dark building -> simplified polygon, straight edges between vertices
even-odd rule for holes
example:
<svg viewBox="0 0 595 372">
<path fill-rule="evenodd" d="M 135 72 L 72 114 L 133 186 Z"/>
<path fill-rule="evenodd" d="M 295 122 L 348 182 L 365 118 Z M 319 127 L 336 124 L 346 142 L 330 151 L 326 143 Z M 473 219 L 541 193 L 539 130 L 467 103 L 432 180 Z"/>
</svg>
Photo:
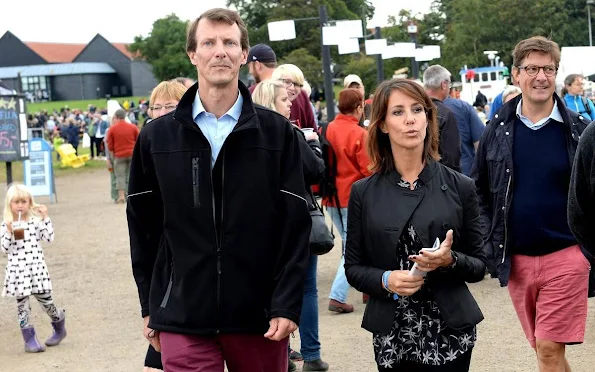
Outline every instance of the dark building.
<svg viewBox="0 0 595 372">
<path fill-rule="evenodd" d="M 132 54 L 124 43 L 111 43 L 98 34 L 87 44 L 66 44 L 31 42 L 23 42 L 10 32 L 6 32 L 0 39 L 0 78 L 6 86 L 19 90 L 18 79 L 19 73 L 21 78 L 20 87 L 25 94 L 34 100 L 69 100 L 94 99 L 102 97 L 147 96 L 158 83 L 153 75 L 151 66 L 137 55 Z"/>
<path fill-rule="evenodd" d="M 0 39 L 0 67 L 25 66 L 29 65 L 44 64 L 48 62 L 35 52 L 9 31 L 7 31 Z"/>
</svg>

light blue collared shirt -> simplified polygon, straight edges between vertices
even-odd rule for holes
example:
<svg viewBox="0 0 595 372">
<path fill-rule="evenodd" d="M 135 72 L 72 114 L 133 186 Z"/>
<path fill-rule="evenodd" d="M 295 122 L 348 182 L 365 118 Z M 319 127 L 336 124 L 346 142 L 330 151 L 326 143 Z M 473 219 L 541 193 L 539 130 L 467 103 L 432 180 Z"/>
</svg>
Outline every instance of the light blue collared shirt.
<svg viewBox="0 0 595 372">
<path fill-rule="evenodd" d="M 238 92 L 238 97 L 235 103 L 224 115 L 217 119 L 215 115 L 206 111 L 200 99 L 198 90 L 193 104 L 192 111 L 192 116 L 194 121 L 210 143 L 212 156 L 211 161 L 213 168 L 223 145 L 227 137 L 231 133 L 238 121 L 241 114 L 243 103 L 243 96 Z"/>
<path fill-rule="evenodd" d="M 554 100 L 554 105 L 552 111 L 549 116 L 540 120 L 536 123 L 534 123 L 528 118 L 522 115 L 522 98 L 518 104 L 516 110 L 516 114 L 519 119 L 530 129 L 534 130 L 538 130 L 546 125 L 550 119 L 555 120 L 563 124 L 563 119 L 555 101 Z"/>
</svg>

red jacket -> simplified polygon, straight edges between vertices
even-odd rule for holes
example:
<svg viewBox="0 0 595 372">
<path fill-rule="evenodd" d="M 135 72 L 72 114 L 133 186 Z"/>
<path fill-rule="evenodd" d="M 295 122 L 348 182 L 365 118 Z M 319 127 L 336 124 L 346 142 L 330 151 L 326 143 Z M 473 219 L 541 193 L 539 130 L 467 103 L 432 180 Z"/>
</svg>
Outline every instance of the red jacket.
<svg viewBox="0 0 595 372">
<path fill-rule="evenodd" d="M 358 119 L 350 115 L 338 114 L 334 121 L 330 122 L 326 131 L 326 137 L 332 147 L 337 159 L 337 175 L 335 181 L 338 192 L 340 207 L 343 208 L 347 207 L 352 185 L 357 181 L 372 174 L 368 168 L 370 161 L 366 149 L 366 142 L 367 134 L 366 130 L 358 125 Z M 336 207 L 334 200 L 324 199 L 323 204 L 327 206 Z"/>
<path fill-rule="evenodd" d="M 300 128 L 312 128 L 316 129 L 316 124 L 313 111 L 312 106 L 307 94 L 302 90 L 292 103 L 290 117 L 290 121 L 294 124 Z"/>
<path fill-rule="evenodd" d="M 136 140 L 139 134 L 139 130 L 137 126 L 126 122 L 123 120 L 115 123 L 109 127 L 107 134 L 107 144 L 109 151 L 114 153 L 114 158 L 124 158 L 132 156 Z"/>
</svg>

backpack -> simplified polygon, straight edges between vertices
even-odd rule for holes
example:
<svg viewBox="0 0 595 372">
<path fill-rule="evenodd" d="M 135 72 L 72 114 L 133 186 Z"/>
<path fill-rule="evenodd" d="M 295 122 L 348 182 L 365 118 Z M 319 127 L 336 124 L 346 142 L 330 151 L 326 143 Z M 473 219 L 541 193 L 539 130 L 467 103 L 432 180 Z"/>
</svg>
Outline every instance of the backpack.
<svg viewBox="0 0 595 372">
<path fill-rule="evenodd" d="M 338 210 L 339 216 L 342 222 L 342 217 L 338 194 L 338 190 L 336 185 L 337 167 L 337 157 L 331 145 L 326 136 L 326 133 L 329 123 L 321 123 L 320 126 L 321 130 L 319 138 L 323 161 L 324 161 L 325 168 L 323 176 L 317 188 L 313 187 L 315 195 L 332 200 Z"/>
</svg>

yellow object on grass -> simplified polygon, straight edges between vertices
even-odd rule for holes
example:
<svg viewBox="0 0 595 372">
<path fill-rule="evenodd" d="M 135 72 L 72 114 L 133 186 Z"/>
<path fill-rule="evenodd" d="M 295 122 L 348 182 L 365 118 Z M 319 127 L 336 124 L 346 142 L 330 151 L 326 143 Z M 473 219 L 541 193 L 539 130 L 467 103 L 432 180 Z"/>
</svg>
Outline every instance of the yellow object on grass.
<svg viewBox="0 0 595 372">
<path fill-rule="evenodd" d="M 57 147 L 57 151 L 60 156 L 61 163 L 61 167 L 67 167 L 78 168 L 84 166 L 86 162 L 90 159 L 90 155 L 88 154 L 77 156 L 74 147 L 70 144 L 63 144 Z"/>
</svg>

